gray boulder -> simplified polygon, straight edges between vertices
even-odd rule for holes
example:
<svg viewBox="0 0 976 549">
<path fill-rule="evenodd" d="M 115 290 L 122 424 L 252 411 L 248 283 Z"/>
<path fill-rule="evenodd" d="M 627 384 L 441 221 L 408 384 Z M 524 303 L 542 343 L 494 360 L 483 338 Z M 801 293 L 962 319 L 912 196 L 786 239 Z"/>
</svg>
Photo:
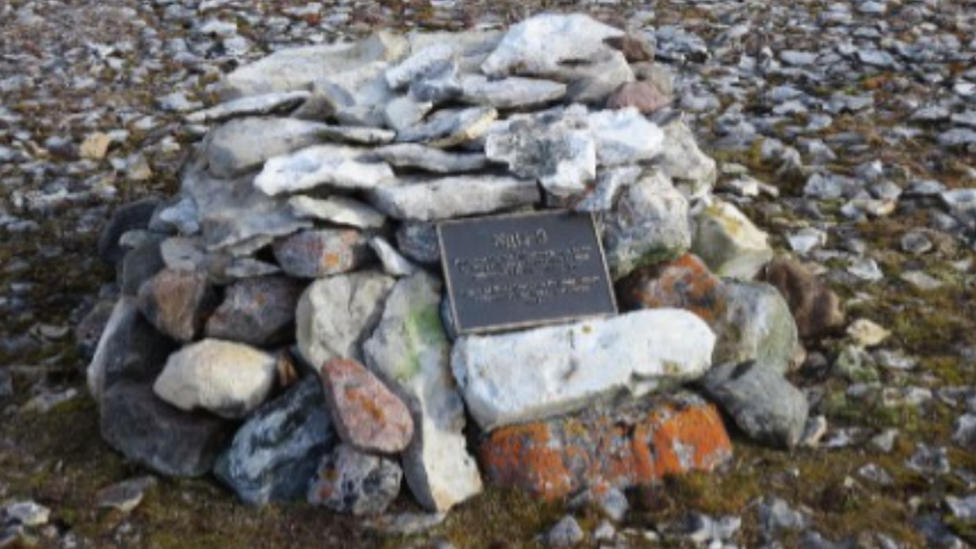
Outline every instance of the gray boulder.
<svg viewBox="0 0 976 549">
<path fill-rule="evenodd" d="M 338 512 L 362 516 L 378 515 L 384 512 L 399 494 L 403 472 L 397 461 L 386 457 L 373 455 L 360 452 L 345 444 L 341 444 L 332 452 L 323 457 L 317 475 L 313 480 L 308 492 L 308 499 L 310 503 L 321 505 Z"/>
<path fill-rule="evenodd" d="M 246 503 L 260 505 L 275 501 L 303 500 L 323 456 L 337 444 L 338 440 L 326 408 L 321 384 L 316 375 L 309 375 L 291 387 L 281 396 L 257 409 L 238 431 L 229 447 L 217 460 L 214 472 L 218 479 L 232 489 Z"/>
<path fill-rule="evenodd" d="M 799 346 L 798 333 L 795 321 L 786 301 L 775 287 L 765 283 L 726 280 L 723 290 L 727 303 L 713 327 L 719 337 L 713 355 L 713 363 L 741 363 L 748 360 L 756 360 L 764 366 L 783 373 L 790 368 Z"/>
</svg>

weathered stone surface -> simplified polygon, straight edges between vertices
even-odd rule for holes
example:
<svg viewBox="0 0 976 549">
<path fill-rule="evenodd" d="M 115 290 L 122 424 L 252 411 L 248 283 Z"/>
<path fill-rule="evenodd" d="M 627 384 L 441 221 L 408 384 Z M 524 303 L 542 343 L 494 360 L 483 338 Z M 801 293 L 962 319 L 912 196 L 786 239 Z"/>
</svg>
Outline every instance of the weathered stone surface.
<svg viewBox="0 0 976 549">
<path fill-rule="evenodd" d="M 273 388 L 276 377 L 276 358 L 247 345 L 212 339 L 207 339 L 184 347 L 170 356 L 163 371 L 157 379 L 153 387 L 156 394 L 163 400 L 184 411 L 190 411 L 201 408 L 230 419 L 243 417 L 266 400 Z"/>
<path fill-rule="evenodd" d="M 333 359 L 342 358 L 361 360 L 360 345 L 371 333 L 381 317 L 386 298 L 395 283 L 394 279 L 374 271 L 364 271 L 326 278 L 315 282 L 305 290 L 299 302 L 296 313 L 297 321 L 297 342 L 302 356 L 309 364 L 318 367 Z"/>
<path fill-rule="evenodd" d="M 390 63 L 378 61 L 361 66 L 351 70 L 334 74 L 325 79 L 317 81 L 313 88 L 313 92 L 323 99 L 332 118 L 347 126 L 365 126 L 371 128 L 382 128 L 384 124 L 384 109 L 396 96 L 384 77 L 384 73 L 391 67 Z"/>
<path fill-rule="evenodd" d="M 537 107 L 562 98 L 566 92 L 566 84 L 545 80 L 514 77 L 497 80 L 491 80 L 481 75 L 465 75 L 460 78 L 461 90 L 460 100 L 465 103 L 489 106 L 498 109 L 507 109 Z"/>
<path fill-rule="evenodd" d="M 611 273 L 615 279 L 622 278 L 640 266 L 653 265 L 679 256 L 687 251 L 692 241 L 688 219 L 688 200 L 675 189 L 667 177 L 656 171 L 645 175 L 635 183 L 624 190 L 615 210 L 603 220 L 603 240 Z"/>
<path fill-rule="evenodd" d="M 228 449 L 221 454 L 213 471 L 219 480 L 233 489 L 242 500 L 250 504 L 262 505 L 274 501 L 304 500 L 309 485 L 323 456 L 339 442 L 326 409 L 318 376 L 308 375 L 281 396 L 257 409 L 238 431 Z"/>
<path fill-rule="evenodd" d="M 150 382 L 122 380 L 110 387 L 102 398 L 100 420 L 102 439 L 131 461 L 167 476 L 194 477 L 207 474 L 233 432 L 232 423 L 206 413 L 186 413 L 170 406 L 155 395 Z"/>
<path fill-rule="evenodd" d="M 308 190 L 321 186 L 339 189 L 349 189 L 353 190 L 373 188 L 394 182 L 394 174 L 386 163 L 363 161 L 364 151 L 347 147 L 331 145 L 318 145 L 300 150 L 292 154 L 272 158 L 266 162 L 262 171 L 255 179 L 254 183 L 256 187 L 269 196 Z"/>
<path fill-rule="evenodd" d="M 182 191 L 194 200 L 200 213 L 202 243 L 208 252 L 225 251 L 232 253 L 234 247 L 258 240 L 287 235 L 312 225 L 310 221 L 297 217 L 288 204 L 286 197 L 269 197 L 254 186 L 252 176 L 229 180 L 224 180 L 211 177 L 197 165 L 183 174 Z"/>
<path fill-rule="evenodd" d="M 151 238 L 128 251 L 122 259 L 117 276 L 123 295 L 130 296 L 136 296 L 143 284 L 165 268 L 165 264 L 161 255 L 161 242 L 159 238 Z"/>
<path fill-rule="evenodd" d="M 186 121 L 193 124 L 209 123 L 221 121 L 238 116 L 259 115 L 265 115 L 294 108 L 304 102 L 311 94 L 307 91 L 294 91 L 290 92 L 273 93 L 241 98 L 217 105 L 210 108 L 192 113 L 186 116 Z"/>
<path fill-rule="evenodd" d="M 723 286 L 727 301 L 723 316 L 713 326 L 718 337 L 712 361 L 717 364 L 723 363 L 738 364 L 754 359 L 763 366 L 785 373 L 790 367 L 798 346 L 798 335 L 796 325 L 787 303 L 775 288 L 765 283 L 729 281 Z"/>
<path fill-rule="evenodd" d="M 270 276 L 246 279 L 236 282 L 226 289 L 224 300 L 208 319 L 205 326 L 206 337 L 240 342 L 260 346 L 265 346 L 286 341 L 292 337 L 297 304 L 304 288 L 300 282 L 281 276 Z"/>
<path fill-rule="evenodd" d="M 335 44 L 283 49 L 254 63 L 243 66 L 228 74 L 218 86 L 218 92 L 226 99 L 276 92 L 286 92 L 306 89 L 314 82 L 332 77 L 336 74 L 378 61 L 393 61 L 406 54 L 408 43 L 404 38 L 390 32 L 379 32 L 362 41 L 354 43 L 342 42 Z"/>
<path fill-rule="evenodd" d="M 147 493 L 158 484 L 156 476 L 147 475 L 138 477 L 115 484 L 102 489 L 96 494 L 97 507 L 101 509 L 114 509 L 124 514 L 128 514 L 140 505 Z"/>
<path fill-rule="evenodd" d="M 404 257 L 385 239 L 379 236 L 370 237 L 369 245 L 380 261 L 384 272 L 389 275 L 395 277 L 411 276 L 418 269 Z"/>
<path fill-rule="evenodd" d="M 631 164 L 652 159 L 661 153 L 664 147 L 664 134 L 658 126 L 650 122 L 639 113 L 636 108 L 626 108 L 614 111 L 610 110 L 598 111 L 590 114 L 587 120 L 589 129 L 596 142 L 597 163 L 602 166 L 611 166 Z"/>
<path fill-rule="evenodd" d="M 491 131 L 486 139 L 485 154 L 490 160 L 507 164 L 510 170 L 519 177 L 537 179 L 550 193 L 562 197 L 583 192 L 596 175 L 597 155 L 597 144 L 589 130 L 585 107 L 575 106 L 564 109 L 559 108 L 532 115 L 522 115 L 511 118 Z"/>
<path fill-rule="evenodd" d="M 116 302 L 106 325 L 102 331 L 93 359 L 87 368 L 87 378 L 89 389 L 96 400 L 100 400 L 108 389 L 121 379 L 152 380 L 162 369 L 168 356 L 176 346 L 175 342 L 158 333 L 139 312 L 134 298 L 123 296 Z"/>
<path fill-rule="evenodd" d="M 482 64 L 482 71 L 489 76 L 500 76 L 514 73 L 530 75 L 543 74 L 557 70 L 563 63 L 586 61 L 609 49 L 603 40 L 624 36 L 623 31 L 598 22 L 588 16 L 580 14 L 563 15 L 545 14 L 533 17 L 511 27 L 492 54 Z"/>
<path fill-rule="evenodd" d="M 752 280 L 773 257 L 773 252 L 768 243 L 768 235 L 759 229 L 740 211 L 731 204 L 717 200 L 703 210 L 696 218 L 697 230 L 692 247 L 693 250 L 717 275 L 745 280 Z"/>
<path fill-rule="evenodd" d="M 217 178 L 229 178 L 236 177 L 260 167 L 265 161 L 315 144 L 321 141 L 320 132 L 324 124 L 288 118 L 260 117 L 248 117 L 228 121 L 210 132 L 204 142 L 202 148 L 209 173 Z"/>
<path fill-rule="evenodd" d="M 804 339 L 816 339 L 842 330 L 846 322 L 846 317 L 839 297 L 802 264 L 795 260 L 779 258 L 769 263 L 761 272 L 761 279 L 777 288 L 786 300 L 795 319 L 799 336 Z"/>
<path fill-rule="evenodd" d="M 389 458 L 361 453 L 344 444 L 338 446 L 335 451 L 324 456 L 319 467 L 317 477 L 312 480 L 308 495 L 308 502 L 324 506 L 334 511 L 361 516 L 377 515 L 383 513 L 399 494 L 403 471 L 396 461 Z"/>
<path fill-rule="evenodd" d="M 457 339 L 452 352 L 452 369 L 469 411 L 482 429 L 489 430 L 506 425 L 548 418 L 581 409 L 598 401 L 622 394 L 642 395 L 663 387 L 671 387 L 700 377 L 710 366 L 715 337 L 706 323 L 689 312 L 675 309 L 660 309 L 635 312 L 604 320 L 585 321 L 566 326 L 548 327 L 494 336 L 465 336 Z"/>
<path fill-rule="evenodd" d="M 367 237 L 361 232 L 350 229 L 321 229 L 303 231 L 275 242 L 273 248 L 275 258 L 283 271 L 292 276 L 303 278 L 314 278 L 338 274 L 354 270 L 363 264 L 371 256 Z"/>
<path fill-rule="evenodd" d="M 702 385 L 709 396 L 717 401 L 741 429 L 752 438 L 764 443 L 780 447 L 793 448 L 801 439 L 808 416 L 808 404 L 805 395 L 789 383 L 775 365 L 767 365 L 757 361 L 749 361 L 739 365 L 727 364 L 714 367 L 702 381 Z"/>
<path fill-rule="evenodd" d="M 579 201 L 571 206 L 575 211 L 601 213 L 608 212 L 612 210 L 624 188 L 635 183 L 640 177 L 643 171 L 640 166 L 621 166 L 601 169 L 598 174 L 595 187 Z"/>
<path fill-rule="evenodd" d="M 608 45 L 620 51 L 624 54 L 628 62 L 633 63 L 648 63 L 654 61 L 654 57 L 655 49 L 653 45 L 644 34 L 631 31 L 621 37 L 606 39 L 604 42 Z"/>
<path fill-rule="evenodd" d="M 95 160 L 101 160 L 105 158 L 112 143 L 112 137 L 104 132 L 95 132 L 88 135 L 81 144 L 79 150 L 79 155 L 82 159 Z"/>
<path fill-rule="evenodd" d="M 361 364 L 353 360 L 340 358 L 328 361 L 322 366 L 320 371 L 325 389 L 326 402 L 340 437 L 345 443 L 362 452 L 394 454 L 404 450 L 411 441 L 413 434 L 413 420 L 405 404 Z"/>
<path fill-rule="evenodd" d="M 609 411 L 594 409 L 577 416 L 554 419 L 548 422 L 506 427 L 492 432 L 479 446 L 479 460 L 488 482 L 499 487 L 521 489 L 539 499 L 554 500 L 565 497 L 591 486 L 604 485 L 620 489 L 660 483 L 665 476 L 695 471 L 712 471 L 732 457 L 732 447 L 718 411 L 699 397 L 686 393 L 643 400 L 619 409 Z"/>
<path fill-rule="evenodd" d="M 480 492 L 483 486 L 477 466 L 467 451 L 463 432 L 465 420 L 463 403 L 451 375 L 449 361 L 450 345 L 443 332 L 438 311 L 441 294 L 441 284 L 427 273 L 419 272 L 413 276 L 399 280 L 388 298 L 382 319 L 371 337 L 363 346 L 366 363 L 410 408 L 414 421 L 415 432 L 412 442 L 402 456 L 407 482 L 419 503 L 428 510 L 445 511 Z"/>
<path fill-rule="evenodd" d="M 107 265 L 114 266 L 124 257 L 125 253 L 119 242 L 122 235 L 130 231 L 147 228 L 154 213 L 161 203 L 160 198 L 151 197 L 119 206 L 114 212 L 100 234 L 97 246 L 99 258 Z"/>
<path fill-rule="evenodd" d="M 410 221 L 433 221 L 471 215 L 489 213 L 537 204 L 540 200 L 540 193 L 534 181 L 501 176 L 457 176 L 438 179 L 411 179 L 398 186 L 374 189 L 370 194 L 371 201 L 377 209 L 396 219 Z"/>
<path fill-rule="evenodd" d="M 717 163 L 699 149 L 694 134 L 681 117 L 677 117 L 670 122 L 661 126 L 665 134 L 664 150 L 656 165 L 663 173 L 671 178 L 682 192 L 690 198 L 699 198 L 708 194 L 716 182 L 718 175 Z"/>
<path fill-rule="evenodd" d="M 384 108 L 383 112 L 384 120 L 387 126 L 399 132 L 420 125 L 429 112 L 434 108 L 433 102 L 418 101 L 411 95 L 405 95 L 391 100 Z"/>
<path fill-rule="evenodd" d="M 289 204 L 299 217 L 317 219 L 361 229 L 381 228 L 386 220 L 385 216 L 368 205 L 354 199 L 342 196 L 333 196 L 323 199 L 319 199 L 306 196 L 294 196 L 289 199 Z"/>
<path fill-rule="evenodd" d="M 138 293 L 137 300 L 138 307 L 145 317 L 162 333 L 176 340 L 183 342 L 192 341 L 201 331 L 207 317 L 216 305 L 216 295 L 206 275 L 198 272 L 183 270 L 164 269 L 143 284 Z"/>
<path fill-rule="evenodd" d="M 547 546 L 553 549 L 568 549 L 582 542 L 585 538 L 585 533 L 575 518 L 571 515 L 567 515 L 545 534 L 545 539 Z"/>
<path fill-rule="evenodd" d="M 440 246 L 437 234 L 436 225 L 432 223 L 402 223 L 396 233 L 397 249 L 410 259 L 420 264 L 429 266 L 440 265 Z"/>
<path fill-rule="evenodd" d="M 671 104 L 673 99 L 670 95 L 663 93 L 653 84 L 649 82 L 630 82 L 622 85 L 608 97 L 606 106 L 610 109 L 623 109 L 633 107 L 643 114 L 651 114 Z"/>
<path fill-rule="evenodd" d="M 486 134 L 499 115 L 494 108 L 480 106 L 458 110 L 442 110 L 435 113 L 425 122 L 418 126 L 400 131 L 397 135 L 397 141 L 404 142 L 424 143 L 435 148 L 449 148 L 473 141 Z"/>
<path fill-rule="evenodd" d="M 488 166 L 487 158 L 481 153 L 455 153 L 411 143 L 401 143 L 382 147 L 375 150 L 373 154 L 382 160 L 395 167 L 402 168 L 415 168 L 439 174 L 451 174 L 478 171 Z"/>
<path fill-rule="evenodd" d="M 695 314 L 711 326 L 723 317 L 726 299 L 723 293 L 723 283 L 719 278 L 709 271 L 707 266 L 694 254 L 685 254 L 676 260 L 654 267 L 647 267 L 636 270 L 619 285 L 617 294 L 622 305 L 628 309 L 647 308 L 678 308 L 687 310 Z"/>
<path fill-rule="evenodd" d="M 403 89 L 411 82 L 429 77 L 443 71 L 445 67 L 455 63 L 455 49 L 451 45 L 442 43 L 430 45 L 415 51 L 398 65 L 386 71 L 385 76 L 388 85 L 395 90 Z"/>
</svg>

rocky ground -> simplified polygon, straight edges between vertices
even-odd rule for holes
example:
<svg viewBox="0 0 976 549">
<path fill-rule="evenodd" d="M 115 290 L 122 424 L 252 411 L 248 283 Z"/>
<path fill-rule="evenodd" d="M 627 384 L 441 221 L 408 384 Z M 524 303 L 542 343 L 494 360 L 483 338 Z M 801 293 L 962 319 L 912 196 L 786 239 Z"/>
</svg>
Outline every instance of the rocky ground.
<svg viewBox="0 0 976 549">
<path fill-rule="evenodd" d="M 9 0 L 0 5 L 0 313 L 0 547 L 289 547 L 312 544 L 357 547 L 515 547 L 584 541 L 591 546 L 960 547 L 976 542 L 976 265 L 976 161 L 976 4 L 960 1 L 654 2 L 323 2 L 207 0 Z M 721 474 L 688 476 L 633 495 L 631 509 L 622 521 L 605 523 L 600 509 L 535 504 L 519 495 L 495 490 L 466 504 L 418 538 L 391 535 L 304 505 L 250 509 L 210 481 L 138 480 L 145 473 L 108 450 L 98 436 L 97 414 L 84 386 L 72 328 L 96 302 L 102 285 L 113 277 L 94 255 L 96 235 L 114 206 L 140 197 L 173 192 L 179 165 L 201 134 L 181 116 L 212 102 L 205 89 L 223 72 L 282 47 L 362 36 L 376 28 L 462 29 L 499 27 L 541 10 L 585 11 L 611 23 L 651 33 L 657 44 L 657 60 L 676 72 L 675 100 L 722 171 L 718 195 L 738 205 L 772 236 L 778 252 L 795 255 L 817 271 L 846 302 L 848 318 L 862 328 L 816 342 L 790 379 L 805 391 L 822 430 L 793 452 L 767 449 L 733 433 L 736 457 Z M 404 498 L 397 511 L 418 511 Z"/>
</svg>

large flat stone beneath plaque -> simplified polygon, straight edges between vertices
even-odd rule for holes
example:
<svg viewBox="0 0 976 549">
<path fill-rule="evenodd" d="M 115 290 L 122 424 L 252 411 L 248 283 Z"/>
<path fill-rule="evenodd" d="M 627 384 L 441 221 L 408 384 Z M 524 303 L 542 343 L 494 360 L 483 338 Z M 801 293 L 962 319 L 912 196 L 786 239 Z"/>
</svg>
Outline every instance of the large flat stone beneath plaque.
<svg viewBox="0 0 976 549">
<path fill-rule="evenodd" d="M 591 215 L 564 211 L 515 214 L 450 221 L 438 225 L 443 267 L 455 326 L 458 334 L 481 333 L 556 323 L 615 314 L 616 304 L 599 237 Z"/>
</svg>

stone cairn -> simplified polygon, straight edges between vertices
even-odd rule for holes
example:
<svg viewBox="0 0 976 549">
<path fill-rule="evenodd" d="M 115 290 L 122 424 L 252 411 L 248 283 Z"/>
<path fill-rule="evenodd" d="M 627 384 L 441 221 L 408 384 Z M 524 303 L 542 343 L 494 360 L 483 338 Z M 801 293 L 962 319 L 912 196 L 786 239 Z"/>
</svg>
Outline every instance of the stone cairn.
<svg viewBox="0 0 976 549">
<path fill-rule="evenodd" d="M 739 429 L 759 441 L 783 447 L 798 445 L 807 422 L 807 399 L 783 377 L 800 350 L 796 320 L 814 303 L 788 303 L 779 290 L 802 275 L 777 267 L 766 238 L 736 207 L 711 196 L 717 164 L 701 152 L 680 113 L 670 111 L 671 78 L 644 39 L 580 15 L 541 15 L 501 32 L 376 34 L 359 42 L 284 50 L 229 74 L 216 86 L 223 103 L 186 118 L 205 137 L 181 172 L 181 192 L 170 200 L 148 199 L 119 207 L 103 234 L 98 252 L 116 267 L 121 296 L 111 310 L 87 371 L 91 391 L 100 403 L 102 437 L 128 459 L 166 476 L 214 475 L 250 504 L 301 499 L 355 515 L 381 514 L 400 493 L 402 479 L 424 510 L 443 512 L 481 492 L 485 483 L 521 489 L 543 499 L 612 493 L 690 470 L 711 470 L 731 458 L 732 448 L 717 408 L 683 384 L 719 403 Z M 485 335 L 455 336 L 441 278 L 436 223 L 463 217 L 549 208 L 591 212 L 596 218 L 622 313 L 611 318 Z M 833 319 L 809 330 L 833 328 L 843 319 Z M 775 285 L 754 281 L 772 273 Z"/>
</svg>

